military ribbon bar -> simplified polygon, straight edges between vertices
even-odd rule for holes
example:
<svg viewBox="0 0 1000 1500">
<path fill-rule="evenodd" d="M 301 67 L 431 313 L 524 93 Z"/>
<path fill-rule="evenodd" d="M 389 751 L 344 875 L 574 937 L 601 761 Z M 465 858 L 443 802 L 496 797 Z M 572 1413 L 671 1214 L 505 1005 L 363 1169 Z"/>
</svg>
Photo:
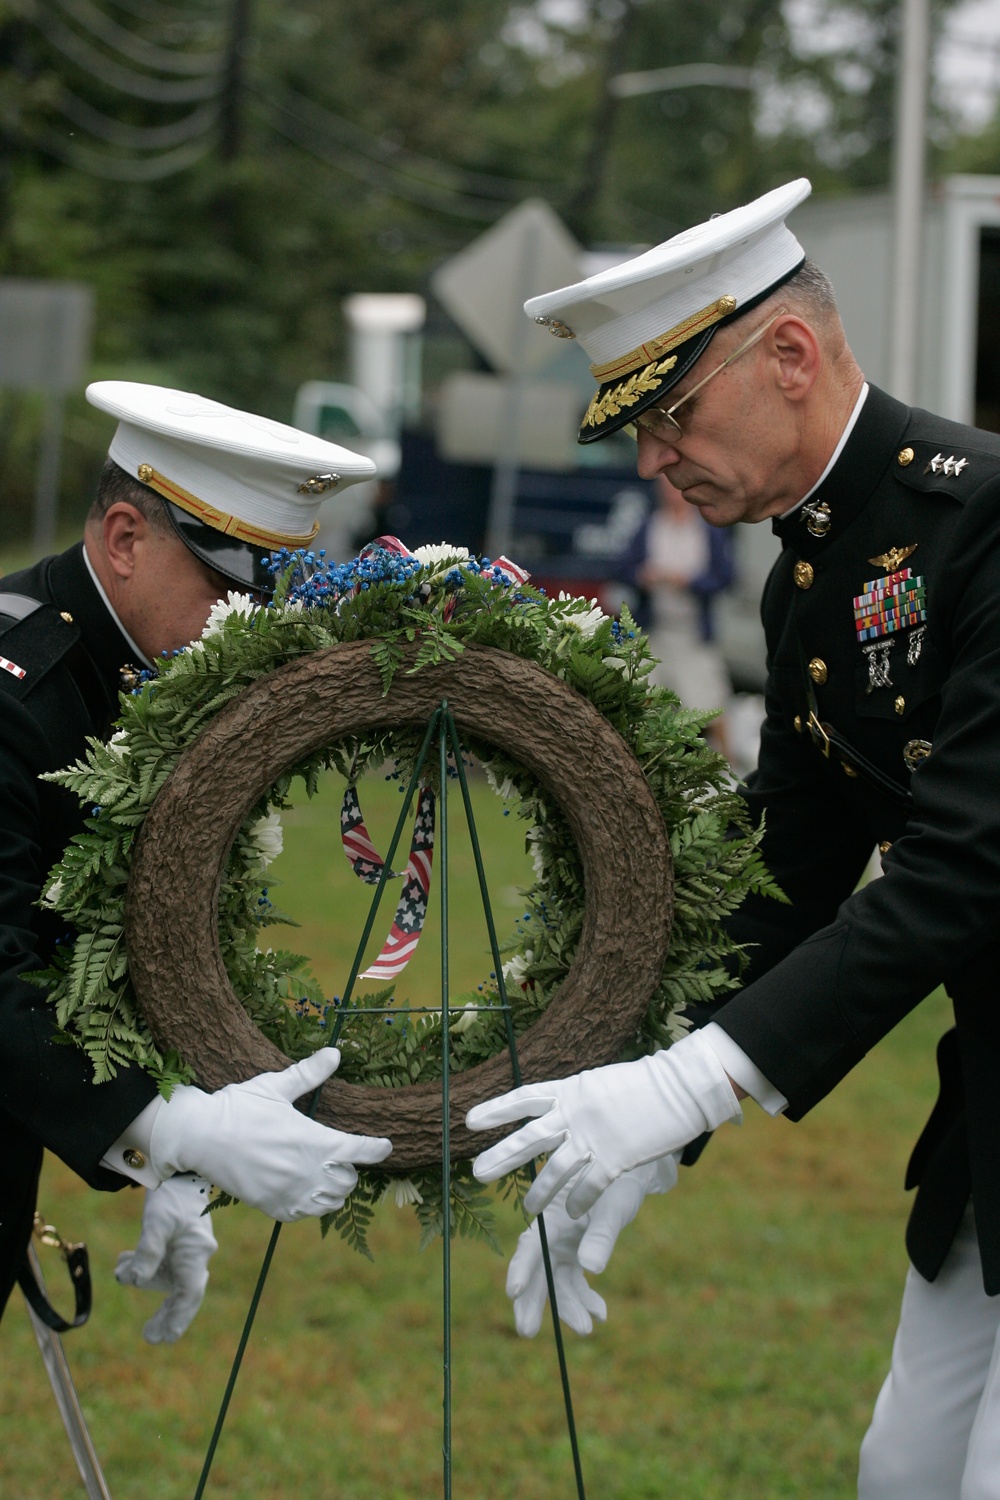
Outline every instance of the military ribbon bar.
<svg viewBox="0 0 1000 1500">
<path fill-rule="evenodd" d="M 925 581 L 923 576 L 913 576 L 911 569 L 904 569 L 891 575 L 864 583 L 860 594 L 853 599 L 854 620 L 858 640 L 864 642 L 884 636 L 898 630 L 921 624 L 926 621 Z"/>
</svg>

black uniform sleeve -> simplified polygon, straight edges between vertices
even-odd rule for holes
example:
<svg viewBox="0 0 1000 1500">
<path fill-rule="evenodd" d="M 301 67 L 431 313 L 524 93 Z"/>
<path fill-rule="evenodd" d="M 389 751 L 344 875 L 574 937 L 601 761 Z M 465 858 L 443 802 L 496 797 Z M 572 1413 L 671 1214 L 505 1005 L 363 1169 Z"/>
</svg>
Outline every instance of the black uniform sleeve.
<svg viewBox="0 0 1000 1500">
<path fill-rule="evenodd" d="M 947 976 L 961 970 L 996 941 L 1000 900 L 1000 484 L 993 480 L 969 500 L 952 537 L 947 575 L 938 602 L 938 622 L 950 655 L 932 753 L 911 776 L 914 811 L 886 859 L 884 877 L 845 899 L 832 918 L 718 1011 L 716 1019 L 790 1101 L 791 1118 L 803 1115 L 905 1014 Z M 774 839 L 780 845 L 771 867 L 792 898 L 818 878 L 825 900 L 835 894 L 836 880 L 821 874 L 826 859 L 839 867 L 845 846 L 827 810 L 820 814 L 826 833 L 809 822 L 815 789 L 794 776 L 786 735 L 779 741 L 767 738 L 758 788 L 767 802 L 769 857 Z M 797 819 L 802 819 L 796 838 L 806 847 L 797 866 L 787 853 Z"/>
<path fill-rule="evenodd" d="M 122 1071 L 114 1081 L 95 1086 L 89 1061 L 78 1048 L 53 1042 L 54 1016 L 42 991 L 24 981 L 21 974 L 45 965 L 39 953 L 37 895 L 47 874 L 41 840 L 43 810 L 33 765 L 45 764 L 46 752 L 36 720 L 18 703 L 6 698 L 0 716 L 0 1109 L 61 1158 L 92 1186 L 108 1188 L 124 1186 L 125 1179 L 98 1166 L 105 1151 L 156 1094 L 152 1081 L 138 1068 Z"/>
</svg>

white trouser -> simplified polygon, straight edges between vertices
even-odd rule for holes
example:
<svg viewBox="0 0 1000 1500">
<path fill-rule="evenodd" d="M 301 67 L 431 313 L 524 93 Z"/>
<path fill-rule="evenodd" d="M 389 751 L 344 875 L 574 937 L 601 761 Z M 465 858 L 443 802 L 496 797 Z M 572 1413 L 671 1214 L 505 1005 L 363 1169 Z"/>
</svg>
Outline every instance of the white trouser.
<svg viewBox="0 0 1000 1500">
<path fill-rule="evenodd" d="M 907 1277 L 890 1370 L 876 1402 L 871 1425 L 861 1446 L 858 1500 L 1000 1500 L 1000 1298 L 985 1294 L 971 1204 L 937 1280 L 929 1284 L 911 1266 Z"/>
</svg>

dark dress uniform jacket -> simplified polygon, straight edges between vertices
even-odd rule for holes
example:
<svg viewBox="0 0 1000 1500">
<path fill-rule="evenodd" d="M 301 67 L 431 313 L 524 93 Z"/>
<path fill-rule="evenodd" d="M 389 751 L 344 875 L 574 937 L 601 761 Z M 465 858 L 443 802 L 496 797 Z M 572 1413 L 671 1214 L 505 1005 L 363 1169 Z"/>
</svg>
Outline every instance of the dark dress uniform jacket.
<svg viewBox="0 0 1000 1500">
<path fill-rule="evenodd" d="M 0 669 L 0 1132 L 0 1310 L 4 1306 L 23 1256 L 30 1228 L 43 1146 L 51 1149 L 93 1187 L 116 1189 L 128 1180 L 99 1166 L 102 1155 L 156 1093 L 150 1079 L 137 1069 L 123 1072 L 111 1083 L 94 1086 L 90 1064 L 80 1049 L 52 1042 L 54 1015 L 43 993 L 19 976 L 46 964 L 66 926 L 62 919 L 36 905 L 50 868 L 83 821 L 77 798 L 66 790 L 38 780 L 39 773 L 63 767 L 85 753 L 87 736 L 106 737 L 116 712 L 120 670 L 134 655 L 91 581 L 80 544 L 25 571 L 0 579 L 0 594 L 13 593 L 42 601 L 42 607 L 14 621 L 0 596 L 0 655 L 8 665 Z"/>
<path fill-rule="evenodd" d="M 938 1047 L 942 1092 L 911 1159 L 906 1186 L 920 1185 L 906 1237 L 911 1260 L 928 1280 L 936 1276 L 972 1190 L 987 1293 L 1000 1293 L 1000 438 L 904 406 L 873 387 L 840 459 L 804 509 L 773 524 L 784 545 L 766 587 L 762 608 L 770 658 L 760 763 L 746 793 L 755 818 L 766 812 L 764 858 L 792 904 L 750 899 L 730 925 L 738 939 L 754 943 L 747 985 L 714 1017 L 788 1099 L 791 1119 L 803 1116 L 913 1007 L 942 981 L 953 999 L 956 1025 Z M 909 568 L 908 590 L 923 590 L 926 620 L 887 631 L 884 618 L 873 640 L 859 640 L 854 611 L 865 585 Z M 883 845 L 884 877 L 851 894 L 876 842 Z"/>
</svg>

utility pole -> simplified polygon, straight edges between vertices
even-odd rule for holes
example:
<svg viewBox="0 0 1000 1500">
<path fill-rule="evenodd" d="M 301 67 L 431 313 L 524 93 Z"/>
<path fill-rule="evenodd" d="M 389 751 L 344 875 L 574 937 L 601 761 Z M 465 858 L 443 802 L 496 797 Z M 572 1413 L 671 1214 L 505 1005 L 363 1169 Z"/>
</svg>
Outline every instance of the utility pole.
<svg viewBox="0 0 1000 1500">
<path fill-rule="evenodd" d="M 243 124 L 244 67 L 250 36 L 252 0 L 232 0 L 229 31 L 220 100 L 220 124 L 219 147 L 222 160 L 228 162 L 235 160 L 242 150 L 244 133 Z"/>
<path fill-rule="evenodd" d="M 897 68 L 895 145 L 894 154 L 894 209 L 893 272 L 890 331 L 889 391 L 900 400 L 911 404 L 917 396 L 916 364 L 920 302 L 920 274 L 923 215 L 929 51 L 929 0 L 901 0 L 899 11 L 899 46 Z"/>
</svg>

